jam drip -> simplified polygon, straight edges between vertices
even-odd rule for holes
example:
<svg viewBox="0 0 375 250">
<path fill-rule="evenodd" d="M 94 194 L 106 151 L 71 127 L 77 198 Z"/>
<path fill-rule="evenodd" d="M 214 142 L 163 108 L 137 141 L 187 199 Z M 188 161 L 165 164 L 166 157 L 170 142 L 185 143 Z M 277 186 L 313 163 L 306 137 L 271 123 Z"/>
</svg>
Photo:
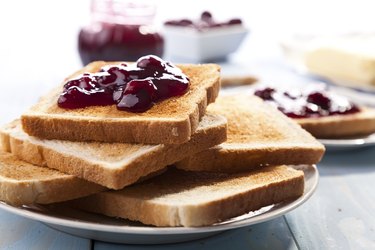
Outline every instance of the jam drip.
<svg viewBox="0 0 375 250">
<path fill-rule="evenodd" d="M 268 87 L 266 88 L 257 90 L 253 93 L 264 100 L 275 104 L 279 110 L 289 117 L 294 118 L 299 118 L 322 117 L 336 115 L 341 115 L 352 114 L 360 111 L 359 108 L 344 97 L 336 95 L 322 88 L 308 89 L 303 92 L 296 91 L 294 90 L 289 92 L 277 90 L 273 88 Z"/>
<path fill-rule="evenodd" d="M 165 22 L 165 25 L 174 26 L 186 27 L 190 27 L 195 29 L 199 31 L 202 31 L 207 29 L 219 27 L 223 27 L 235 25 L 242 25 L 242 20 L 238 18 L 230 19 L 229 21 L 225 22 L 219 22 L 215 20 L 210 12 L 206 11 L 205 11 L 201 13 L 200 19 L 194 21 L 189 19 L 172 20 Z"/>
<path fill-rule="evenodd" d="M 65 83 L 63 90 L 58 99 L 58 106 L 62 108 L 69 109 L 83 108 L 90 106 L 103 106 L 116 104 L 117 109 L 132 112 L 143 112 L 152 107 L 154 103 L 175 96 L 179 96 L 184 94 L 188 91 L 189 83 L 189 79 L 182 72 L 182 71 L 170 63 L 163 60 L 155 56 L 145 56 L 138 59 L 135 64 L 129 65 L 124 63 L 117 65 L 109 65 L 102 67 L 100 71 L 96 73 L 85 73 Z"/>
</svg>

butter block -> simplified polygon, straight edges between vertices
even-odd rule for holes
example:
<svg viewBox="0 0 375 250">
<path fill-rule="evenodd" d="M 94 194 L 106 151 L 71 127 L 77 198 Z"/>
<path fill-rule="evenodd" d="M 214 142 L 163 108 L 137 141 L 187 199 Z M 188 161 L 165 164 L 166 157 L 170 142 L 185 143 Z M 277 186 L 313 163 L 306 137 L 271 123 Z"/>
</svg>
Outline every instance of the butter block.
<svg viewBox="0 0 375 250">
<path fill-rule="evenodd" d="M 350 85 L 375 85 L 375 35 L 373 36 L 349 36 L 323 41 L 313 45 L 306 53 L 304 59 L 306 67 L 310 72 L 339 82 L 350 83 Z"/>
</svg>

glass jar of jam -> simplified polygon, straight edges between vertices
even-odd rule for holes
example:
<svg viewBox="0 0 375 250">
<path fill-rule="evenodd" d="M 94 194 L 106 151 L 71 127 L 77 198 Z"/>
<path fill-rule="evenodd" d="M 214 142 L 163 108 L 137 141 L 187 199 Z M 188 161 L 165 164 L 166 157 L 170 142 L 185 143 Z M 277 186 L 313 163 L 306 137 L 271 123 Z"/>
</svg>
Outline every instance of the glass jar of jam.
<svg viewBox="0 0 375 250">
<path fill-rule="evenodd" d="M 87 64 L 93 61 L 99 60 L 112 61 L 134 61 L 143 55 L 152 54 L 162 57 L 164 46 L 164 39 L 156 30 L 152 23 L 156 12 L 156 6 L 145 1 L 109 0 L 91 0 L 91 23 L 87 26 L 81 29 L 78 38 L 78 49 L 83 64 Z"/>
</svg>

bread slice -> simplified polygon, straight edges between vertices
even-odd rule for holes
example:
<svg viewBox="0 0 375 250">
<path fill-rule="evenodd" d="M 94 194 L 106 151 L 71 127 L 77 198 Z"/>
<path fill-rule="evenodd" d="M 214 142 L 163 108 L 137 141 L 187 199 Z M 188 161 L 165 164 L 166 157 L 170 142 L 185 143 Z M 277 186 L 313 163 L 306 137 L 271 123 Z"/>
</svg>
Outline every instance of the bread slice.
<svg viewBox="0 0 375 250">
<path fill-rule="evenodd" d="M 22 123 L 24 131 L 30 135 L 46 139 L 56 139 L 74 141 L 89 141 L 135 143 L 152 144 L 180 144 L 188 141 L 198 126 L 199 121 L 205 113 L 207 104 L 213 102 L 217 97 L 220 87 L 220 66 L 212 64 L 202 65 L 177 65 L 190 79 L 189 91 L 183 96 L 170 98 L 155 104 L 151 109 L 142 113 L 135 113 L 117 110 L 116 106 L 97 106 L 71 110 L 64 109 L 57 107 L 57 100 L 62 91 L 62 85 L 41 98 L 39 102 L 28 111 L 22 115 Z M 73 77 L 84 72 L 97 72 L 102 66 L 115 63 L 99 61 L 91 63 L 68 78 Z"/>
<path fill-rule="evenodd" d="M 287 166 L 265 167 L 260 171 L 232 174 L 221 173 L 191 172 L 174 169 L 169 169 L 166 173 L 144 182 L 116 191 L 109 191 L 98 193 L 88 197 L 73 201 L 73 205 L 85 210 L 113 217 L 119 217 L 157 226 L 201 226 L 208 225 L 253 211 L 265 206 L 281 202 L 285 200 L 295 198 L 303 194 L 304 186 L 304 173 Z"/>
<path fill-rule="evenodd" d="M 277 165 L 284 164 L 288 165 L 309 164 L 314 164 L 319 162 L 324 152 L 324 146 L 303 129 L 294 121 L 283 114 L 271 105 L 264 102 L 256 96 L 244 95 L 220 96 L 215 103 L 210 105 L 208 109 L 211 113 L 220 114 L 226 116 L 228 120 L 228 138 L 226 142 L 187 158 L 175 164 L 178 168 L 197 171 L 210 171 L 233 172 L 244 171 L 260 167 L 266 165 Z"/>
<path fill-rule="evenodd" d="M 226 119 L 221 116 L 208 114 L 203 117 L 195 134 L 192 135 L 191 140 L 185 143 L 177 145 L 171 144 L 167 145 L 163 144 L 157 145 L 132 144 L 118 143 L 78 142 L 55 140 L 44 140 L 29 136 L 23 132 L 19 121 L 15 121 L 7 125 L 0 130 L 0 134 L 4 145 L 4 150 L 7 150 L 21 159 L 39 166 L 47 166 L 65 173 L 71 174 L 76 176 L 113 189 L 120 189 L 135 182 L 140 178 L 160 170 L 173 163 L 198 152 L 218 144 L 226 140 Z"/>
<path fill-rule="evenodd" d="M 360 107 L 361 111 L 358 113 L 343 115 L 336 115 L 332 116 L 315 118 L 311 118 L 295 119 L 302 127 L 313 135 L 317 138 L 344 138 L 357 137 L 370 134 L 375 133 L 375 109 L 370 108 Z"/>
<path fill-rule="evenodd" d="M 33 165 L 20 160 L 14 156 L 8 153 L 0 151 L 0 200 L 15 205 L 25 205 L 35 203 L 46 204 L 64 201 L 78 198 L 105 190 L 105 188 L 101 186 L 78 178 L 71 175 L 61 173 L 55 170 Z"/>
</svg>

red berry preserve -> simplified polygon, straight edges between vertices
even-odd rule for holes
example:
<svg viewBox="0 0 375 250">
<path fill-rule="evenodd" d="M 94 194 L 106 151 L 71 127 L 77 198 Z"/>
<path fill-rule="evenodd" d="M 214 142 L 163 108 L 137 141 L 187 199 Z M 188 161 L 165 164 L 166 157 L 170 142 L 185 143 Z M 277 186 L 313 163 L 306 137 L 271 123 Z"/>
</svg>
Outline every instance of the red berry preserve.
<svg viewBox="0 0 375 250">
<path fill-rule="evenodd" d="M 289 117 L 294 118 L 301 118 L 322 117 L 336 115 L 343 115 L 356 113 L 360 111 L 359 107 L 352 103 L 346 98 L 342 96 L 336 95 L 328 91 L 321 87 L 317 86 L 311 89 L 309 88 L 303 91 L 299 91 L 295 90 L 291 91 L 283 91 L 268 87 L 254 91 L 254 94 L 266 101 L 274 103 L 280 111 Z"/>
<path fill-rule="evenodd" d="M 103 106 L 116 104 L 117 109 L 132 112 L 143 112 L 152 107 L 154 103 L 171 97 L 183 95 L 188 91 L 189 85 L 189 79 L 180 69 L 156 56 L 149 55 L 139 58 L 135 64 L 128 65 L 124 63 L 116 65 L 109 65 L 102 67 L 100 71 L 95 73 L 85 73 L 65 83 L 63 90 L 58 99 L 58 106 L 67 109 L 74 109 L 92 106 Z"/>
</svg>

